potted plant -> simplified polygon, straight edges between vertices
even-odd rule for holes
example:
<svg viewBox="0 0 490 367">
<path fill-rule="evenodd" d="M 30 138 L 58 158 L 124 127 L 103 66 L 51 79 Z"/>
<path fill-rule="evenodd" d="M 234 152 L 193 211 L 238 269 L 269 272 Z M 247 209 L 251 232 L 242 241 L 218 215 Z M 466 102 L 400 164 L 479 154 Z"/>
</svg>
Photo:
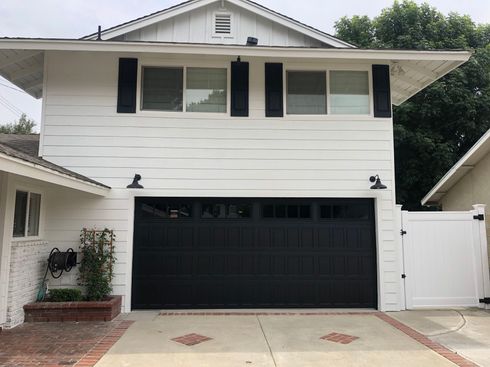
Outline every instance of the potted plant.
<svg viewBox="0 0 490 367">
<path fill-rule="evenodd" d="M 80 251 L 81 259 L 79 269 L 79 285 L 85 290 L 83 297 L 80 289 L 54 289 L 48 292 L 46 299 L 42 302 L 32 303 L 24 306 L 25 316 L 25 321 L 110 321 L 120 313 L 121 305 L 121 296 L 110 296 L 112 289 L 113 270 L 115 261 L 114 249 L 115 235 L 113 231 L 108 229 L 100 230 L 91 230 L 83 229 L 80 236 Z"/>
</svg>

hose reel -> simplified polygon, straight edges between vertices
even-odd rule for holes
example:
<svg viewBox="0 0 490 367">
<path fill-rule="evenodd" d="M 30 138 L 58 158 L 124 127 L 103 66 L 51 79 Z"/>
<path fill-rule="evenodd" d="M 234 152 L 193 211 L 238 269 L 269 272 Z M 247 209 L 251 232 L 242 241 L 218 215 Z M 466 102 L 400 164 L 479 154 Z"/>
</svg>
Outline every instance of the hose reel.
<svg viewBox="0 0 490 367">
<path fill-rule="evenodd" d="M 43 301 L 46 295 L 47 287 L 47 281 L 46 281 L 48 270 L 54 279 L 59 279 L 64 272 L 70 272 L 77 263 L 77 253 L 71 247 L 66 251 L 62 252 L 57 248 L 53 248 L 51 251 L 47 260 L 47 265 L 45 274 L 37 295 L 37 301 Z"/>
</svg>

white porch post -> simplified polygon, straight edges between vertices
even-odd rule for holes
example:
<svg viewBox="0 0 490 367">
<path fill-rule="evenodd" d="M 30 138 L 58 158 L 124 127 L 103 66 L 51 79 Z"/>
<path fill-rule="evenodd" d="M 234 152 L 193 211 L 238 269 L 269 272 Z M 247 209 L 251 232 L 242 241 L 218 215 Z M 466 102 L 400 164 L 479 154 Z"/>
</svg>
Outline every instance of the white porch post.
<svg viewBox="0 0 490 367">
<path fill-rule="evenodd" d="M 486 222 L 487 221 L 483 220 L 479 222 L 479 236 L 481 256 L 482 277 L 483 285 L 483 290 L 484 298 L 490 298 L 490 274 L 488 256 L 488 249 L 486 229 Z M 474 204 L 473 207 L 477 215 L 483 215 L 485 218 L 485 212 L 486 204 Z M 486 304 L 484 308 L 490 309 L 490 305 Z"/>
</svg>

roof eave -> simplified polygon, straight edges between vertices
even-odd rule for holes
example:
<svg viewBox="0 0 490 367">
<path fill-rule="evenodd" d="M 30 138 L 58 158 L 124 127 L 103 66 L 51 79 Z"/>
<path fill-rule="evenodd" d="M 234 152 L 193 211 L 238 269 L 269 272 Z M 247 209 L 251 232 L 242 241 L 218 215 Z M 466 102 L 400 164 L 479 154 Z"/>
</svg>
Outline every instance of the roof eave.
<svg viewBox="0 0 490 367">
<path fill-rule="evenodd" d="M 2 162 L 1 171 L 3 171 L 35 179 L 53 184 L 58 185 L 98 196 L 107 196 L 111 189 L 108 187 L 85 181 L 79 179 L 50 169 L 6 154 L 0 152 L 0 159 Z"/>
<path fill-rule="evenodd" d="M 478 153 L 481 148 L 485 146 L 487 142 L 490 142 L 490 128 L 469 150 L 461 159 L 457 162 L 453 166 L 434 186 L 424 197 L 421 201 L 422 206 L 429 205 L 429 203 L 433 204 L 434 202 L 439 203 L 441 199 L 449 190 L 452 187 L 459 181 L 459 179 L 455 182 L 449 185 L 448 182 L 465 167 L 467 167 L 466 163 L 476 154 Z M 434 198 L 436 195 L 441 197 L 436 199 Z"/>
</svg>

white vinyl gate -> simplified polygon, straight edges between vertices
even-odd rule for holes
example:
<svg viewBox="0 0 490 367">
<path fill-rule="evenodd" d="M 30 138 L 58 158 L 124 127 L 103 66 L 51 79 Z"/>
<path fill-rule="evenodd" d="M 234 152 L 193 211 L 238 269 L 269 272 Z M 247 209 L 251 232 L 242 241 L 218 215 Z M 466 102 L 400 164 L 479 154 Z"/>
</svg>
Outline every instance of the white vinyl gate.
<svg viewBox="0 0 490 367">
<path fill-rule="evenodd" d="M 405 301 L 407 309 L 430 307 L 480 306 L 484 298 L 490 297 L 490 288 L 487 243 L 484 216 L 484 206 L 475 205 L 475 210 L 464 212 L 412 212 L 402 211 L 402 225 L 403 273 L 405 292 Z"/>
</svg>

